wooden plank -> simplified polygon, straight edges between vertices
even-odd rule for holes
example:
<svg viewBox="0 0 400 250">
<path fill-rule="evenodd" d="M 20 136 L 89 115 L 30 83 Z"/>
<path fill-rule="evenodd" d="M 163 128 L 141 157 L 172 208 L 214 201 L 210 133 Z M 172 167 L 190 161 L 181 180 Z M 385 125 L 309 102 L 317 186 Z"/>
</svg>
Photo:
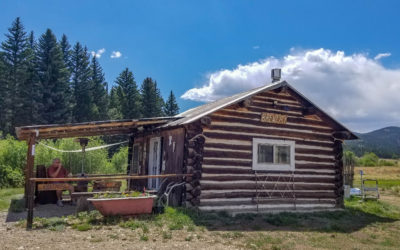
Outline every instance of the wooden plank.
<svg viewBox="0 0 400 250">
<path fill-rule="evenodd" d="M 138 179 L 159 178 L 180 177 L 188 176 L 192 176 L 192 174 L 165 174 L 161 175 L 153 175 L 133 176 L 121 176 L 101 177 L 78 177 L 72 178 L 74 177 L 68 178 L 30 178 L 31 181 L 40 182 L 60 182 L 81 181 L 85 181 L 106 180 L 115 180 L 134 179 Z"/>
<path fill-rule="evenodd" d="M 69 190 L 71 186 L 70 184 L 66 183 L 52 183 L 50 184 L 38 184 L 38 191 L 42 191 L 57 190 Z"/>
</svg>

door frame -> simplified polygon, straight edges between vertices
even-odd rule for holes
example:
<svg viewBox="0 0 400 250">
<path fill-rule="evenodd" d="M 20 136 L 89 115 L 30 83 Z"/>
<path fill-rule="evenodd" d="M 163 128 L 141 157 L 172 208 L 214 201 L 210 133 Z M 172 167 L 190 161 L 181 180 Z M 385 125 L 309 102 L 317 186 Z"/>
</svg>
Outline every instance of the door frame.
<svg viewBox="0 0 400 250">
<path fill-rule="evenodd" d="M 161 137 L 151 137 L 149 143 L 149 152 L 148 157 L 149 155 L 148 162 L 148 175 L 159 175 L 161 170 L 160 168 L 161 166 Z M 154 189 L 158 190 L 160 182 L 160 178 L 154 178 L 150 179 L 149 177 L 148 182 L 148 188 L 150 189 Z M 153 161 L 154 155 L 154 143 L 158 141 L 157 152 L 157 156 L 155 160 L 157 165 L 154 167 L 153 163 L 155 162 Z M 155 188 L 154 186 L 155 183 Z"/>
</svg>

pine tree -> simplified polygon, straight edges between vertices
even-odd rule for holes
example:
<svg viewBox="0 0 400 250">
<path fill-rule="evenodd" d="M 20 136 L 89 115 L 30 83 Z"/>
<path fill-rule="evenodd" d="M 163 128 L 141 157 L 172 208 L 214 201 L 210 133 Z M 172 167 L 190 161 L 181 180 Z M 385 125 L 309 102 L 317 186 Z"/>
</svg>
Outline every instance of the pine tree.
<svg viewBox="0 0 400 250">
<path fill-rule="evenodd" d="M 68 69 L 67 69 L 63 59 L 63 54 L 54 34 L 49 28 L 40 38 L 38 46 L 38 74 L 43 90 L 43 102 L 42 100 L 43 107 L 42 118 L 45 123 L 66 123 L 71 122 L 70 91 L 68 83 Z"/>
<path fill-rule="evenodd" d="M 113 86 L 111 89 L 109 97 L 108 117 L 108 118 L 112 120 L 116 120 L 123 119 L 123 116 L 121 112 L 121 106 L 118 95 L 117 94 L 117 86 Z"/>
<path fill-rule="evenodd" d="M 165 115 L 168 116 L 174 116 L 178 114 L 179 113 L 179 109 L 178 105 L 176 101 L 176 99 L 172 91 L 171 91 L 169 96 L 165 104 L 164 111 Z"/>
<path fill-rule="evenodd" d="M 91 93 L 92 89 L 91 76 L 90 68 L 89 55 L 86 47 L 82 47 L 82 46 L 78 41 L 73 48 L 71 55 L 72 77 L 72 85 L 74 97 L 74 101 L 73 116 L 74 122 L 85 122 L 91 120 L 94 115 L 92 114 L 95 112 L 93 102 L 93 98 Z"/>
<path fill-rule="evenodd" d="M 60 44 L 63 56 L 64 63 L 69 67 L 70 65 L 71 47 L 68 40 L 67 36 L 64 34 L 63 34 L 61 39 Z"/>
<path fill-rule="evenodd" d="M 157 87 L 157 83 L 150 78 L 149 77 L 145 79 L 144 80 L 141 87 L 141 100 L 142 98 L 141 106 L 142 116 L 146 118 L 163 116 L 164 115 L 163 110 L 164 102 L 161 96 L 160 91 Z"/>
<path fill-rule="evenodd" d="M 127 68 L 123 71 L 122 71 L 116 80 L 116 84 L 117 84 L 115 92 L 118 99 L 121 110 L 122 115 L 124 119 L 133 119 L 141 117 L 140 110 L 140 95 L 132 72 Z"/>
<path fill-rule="evenodd" d="M 70 74 L 71 74 L 72 69 L 71 60 L 71 46 L 69 43 L 67 36 L 64 34 L 63 33 L 60 43 L 59 41 L 60 45 L 62 51 L 64 63 L 67 66 L 69 73 Z M 68 78 L 70 78 L 70 75 L 69 75 Z"/>
<path fill-rule="evenodd" d="M 27 76 L 26 71 L 26 59 L 28 46 L 26 33 L 19 17 L 17 17 L 8 30 L 9 33 L 5 34 L 6 40 L 2 42 L 1 47 L 4 52 L 5 73 L 7 80 L 4 87 L 3 99 L 4 97 L 3 106 L 3 131 L 6 133 L 14 134 L 14 126 L 21 122 L 17 119 L 21 116 L 18 115 L 23 108 L 23 102 L 21 94 L 25 80 Z"/>
<path fill-rule="evenodd" d="M 91 72 L 92 90 L 92 94 L 94 98 L 93 101 L 95 110 L 94 111 L 92 120 L 106 120 L 108 117 L 108 85 L 105 81 L 104 74 L 100 65 L 96 57 L 93 55 L 91 63 Z"/>
<path fill-rule="evenodd" d="M 28 37 L 27 63 L 27 77 L 24 85 L 24 89 L 22 92 L 24 101 L 24 112 L 27 114 L 21 114 L 21 117 L 25 119 L 27 124 L 40 124 L 44 122 L 41 116 L 41 111 L 43 108 L 43 102 L 42 104 L 43 97 L 42 93 L 43 89 L 39 78 L 37 66 L 38 63 L 37 58 L 37 45 L 35 40 L 33 31 L 31 31 Z"/>
<path fill-rule="evenodd" d="M 0 110 L 3 112 L 0 112 L 0 139 L 3 130 L 6 124 L 4 109 L 5 111 L 5 98 L 7 95 L 7 86 L 6 71 L 6 67 L 4 61 L 4 53 L 2 52 L 0 52 Z"/>
</svg>

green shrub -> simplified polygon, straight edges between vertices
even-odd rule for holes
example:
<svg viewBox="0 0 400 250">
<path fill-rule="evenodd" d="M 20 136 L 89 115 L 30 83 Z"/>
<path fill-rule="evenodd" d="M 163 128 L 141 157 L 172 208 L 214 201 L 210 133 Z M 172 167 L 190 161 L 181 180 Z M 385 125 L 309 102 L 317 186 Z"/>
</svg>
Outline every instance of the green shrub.
<svg viewBox="0 0 400 250">
<path fill-rule="evenodd" d="M 359 159 L 358 164 L 361 166 L 378 166 L 379 161 L 379 157 L 374 153 L 370 152 L 372 153 L 366 153 Z"/>
<path fill-rule="evenodd" d="M 397 164 L 396 162 L 382 159 L 380 161 L 379 159 L 378 165 L 381 166 L 396 166 Z"/>
<path fill-rule="evenodd" d="M 125 146 L 125 147 L 120 148 L 118 152 L 117 152 L 112 156 L 111 161 L 112 169 L 119 173 L 123 173 L 126 172 L 127 167 L 128 163 L 128 147 Z"/>
<path fill-rule="evenodd" d="M 35 146 L 35 166 L 40 165 L 51 166 L 53 158 L 60 158 L 63 165 L 67 170 L 73 174 L 81 173 L 82 161 L 84 161 L 84 172 L 91 174 L 101 173 L 105 174 L 126 173 L 128 149 L 126 146 L 117 151 L 110 159 L 106 148 L 86 152 L 86 156 L 84 160 L 81 152 L 76 153 L 60 152 L 51 149 L 43 145 L 44 144 L 57 149 L 66 150 L 81 150 L 81 146 L 76 142 L 74 138 L 67 138 L 58 140 L 42 140 Z M 27 147 L 26 142 L 15 140 L 12 136 L 8 136 L 0 141 L 0 188 L 9 187 L 22 187 L 24 184 L 24 171 L 26 164 L 26 159 Z M 103 145 L 106 143 L 99 137 L 91 137 L 87 148 Z"/>
<path fill-rule="evenodd" d="M 23 186 L 24 182 L 24 176 L 23 172 L 26 164 L 26 154 L 27 146 L 25 142 L 15 140 L 12 136 L 7 136 L 6 138 L 0 141 L 0 188 L 9 187 L 19 187 Z"/>
</svg>

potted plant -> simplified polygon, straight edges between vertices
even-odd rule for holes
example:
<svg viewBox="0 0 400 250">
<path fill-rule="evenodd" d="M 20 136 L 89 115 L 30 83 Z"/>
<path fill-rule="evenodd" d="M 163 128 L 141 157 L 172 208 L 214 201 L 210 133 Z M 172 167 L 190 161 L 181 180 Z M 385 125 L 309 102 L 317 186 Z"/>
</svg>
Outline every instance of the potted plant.
<svg viewBox="0 0 400 250">
<path fill-rule="evenodd" d="M 97 194 L 93 197 L 88 199 L 94 206 L 102 215 L 107 216 L 117 215 L 126 216 L 142 214 L 148 214 L 152 212 L 154 201 L 156 197 L 155 195 L 151 195 L 145 192 L 141 193 L 136 191 L 132 192 L 114 193 Z"/>
</svg>

